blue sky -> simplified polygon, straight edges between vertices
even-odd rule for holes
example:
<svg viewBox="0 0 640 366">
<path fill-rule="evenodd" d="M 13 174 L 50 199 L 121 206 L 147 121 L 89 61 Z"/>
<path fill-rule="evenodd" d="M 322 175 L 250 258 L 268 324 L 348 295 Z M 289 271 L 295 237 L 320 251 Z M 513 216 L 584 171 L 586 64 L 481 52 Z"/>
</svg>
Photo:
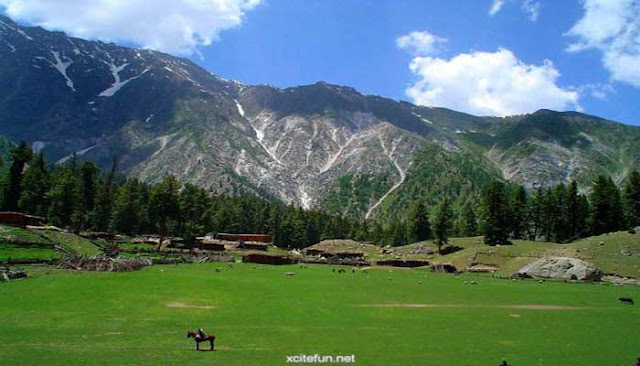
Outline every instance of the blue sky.
<svg viewBox="0 0 640 366">
<path fill-rule="evenodd" d="M 632 124 L 640 124 L 640 49 L 639 20 L 640 6 L 637 0 L 450 0 L 446 1 L 408 0 L 229 0 L 215 9 L 193 12 L 185 4 L 194 0 L 174 1 L 165 7 L 159 6 L 148 16 L 155 20 L 167 13 L 181 13 L 181 25 L 174 31 L 195 30 L 195 35 L 186 41 L 174 37 L 170 26 L 154 31 L 155 24 L 141 25 L 134 35 L 110 29 L 108 24 L 96 29 L 82 25 L 82 15 L 72 24 L 41 0 L 11 0 L 0 0 L 9 15 L 24 23 L 64 30 L 75 35 L 149 47 L 187 56 L 205 68 L 223 77 L 251 84 L 269 84 L 281 87 L 297 86 L 322 81 L 351 86 L 362 92 L 429 105 L 440 105 L 476 114 L 506 115 L 530 112 L 542 107 L 564 110 L 577 110 Z M 122 20 L 121 0 L 114 0 L 106 13 L 114 10 Z M 165 35 L 160 41 L 150 36 L 146 38 L 140 28 Z M 149 10 L 141 7 L 128 23 L 135 22 Z M 403 46 L 399 46 L 398 38 L 411 33 Z M 87 1 L 71 0 L 89 8 Z M 234 3 L 236 7 L 230 10 L 228 3 Z"/>
</svg>

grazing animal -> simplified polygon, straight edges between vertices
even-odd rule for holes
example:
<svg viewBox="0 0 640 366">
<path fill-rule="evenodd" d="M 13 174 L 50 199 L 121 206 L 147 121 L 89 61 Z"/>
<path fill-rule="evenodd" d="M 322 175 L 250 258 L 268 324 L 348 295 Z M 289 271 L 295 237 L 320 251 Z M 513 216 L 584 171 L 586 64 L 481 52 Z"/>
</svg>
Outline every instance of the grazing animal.
<svg viewBox="0 0 640 366">
<path fill-rule="evenodd" d="M 503 360 L 499 366 L 510 366 L 507 361 L 503 359 Z"/>
<path fill-rule="evenodd" d="M 634 302 L 632 298 L 628 297 L 620 297 L 619 300 L 620 302 L 630 304 L 630 305 L 634 305 Z"/>
<path fill-rule="evenodd" d="M 640 358 L 639 356 L 636 360 L 635 365 L 633 366 L 640 366 Z"/>
<path fill-rule="evenodd" d="M 196 343 L 196 350 L 200 350 L 199 345 L 202 342 L 210 342 L 210 350 L 212 351 L 214 350 L 214 346 L 215 336 L 213 335 L 208 335 L 208 334 L 203 337 L 200 337 L 196 331 L 190 330 L 189 330 L 186 337 L 189 338 L 194 338 L 194 339 Z"/>
<path fill-rule="evenodd" d="M 347 272 L 343 269 L 340 269 L 339 268 L 338 273 L 344 273 Z"/>
</svg>

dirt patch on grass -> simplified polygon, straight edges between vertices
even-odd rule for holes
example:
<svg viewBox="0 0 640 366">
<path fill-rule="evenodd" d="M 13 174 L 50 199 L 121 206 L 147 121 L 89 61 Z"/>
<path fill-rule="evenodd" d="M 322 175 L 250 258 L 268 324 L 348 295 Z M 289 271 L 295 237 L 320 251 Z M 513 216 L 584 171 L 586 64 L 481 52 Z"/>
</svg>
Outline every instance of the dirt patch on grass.
<svg viewBox="0 0 640 366">
<path fill-rule="evenodd" d="M 474 307 L 470 305 L 445 304 L 357 304 L 353 307 L 360 307 L 383 308 L 444 308 L 465 307 Z"/>
<path fill-rule="evenodd" d="M 581 310 L 590 309 L 587 307 L 568 306 L 556 305 L 526 304 L 522 305 L 491 305 L 469 304 L 406 304 L 398 303 L 396 304 L 355 304 L 354 307 L 377 308 L 494 308 L 507 309 L 530 310 Z"/>
<path fill-rule="evenodd" d="M 172 308 L 189 308 L 196 309 L 209 310 L 217 308 L 215 307 L 217 306 L 207 305 L 192 305 L 186 304 L 182 302 L 171 302 L 166 304 L 166 306 Z"/>
<path fill-rule="evenodd" d="M 587 307 L 568 306 L 554 305 L 549 305 L 529 304 L 524 305 L 515 305 L 497 306 L 501 308 L 512 309 L 535 310 L 579 310 L 590 309 Z"/>
</svg>

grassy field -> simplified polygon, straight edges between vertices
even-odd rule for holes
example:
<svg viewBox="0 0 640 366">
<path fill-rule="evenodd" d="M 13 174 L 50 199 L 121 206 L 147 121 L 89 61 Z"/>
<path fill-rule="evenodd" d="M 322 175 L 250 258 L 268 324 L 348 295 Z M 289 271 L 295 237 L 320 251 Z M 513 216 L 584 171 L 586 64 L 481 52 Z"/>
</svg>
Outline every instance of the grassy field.
<svg viewBox="0 0 640 366">
<path fill-rule="evenodd" d="M 25 243 L 47 245 L 51 245 L 54 243 L 52 241 L 39 233 L 21 228 L 3 225 L 0 225 L 0 241 L 10 243 Z"/>
<path fill-rule="evenodd" d="M 69 233 L 50 230 L 43 234 L 71 253 L 78 255 L 87 257 L 96 255 L 101 253 L 101 250 L 89 240 L 80 236 Z"/>
<path fill-rule="evenodd" d="M 545 256 L 564 256 L 582 259 L 593 264 L 605 273 L 640 278 L 640 234 L 630 234 L 626 232 L 618 232 L 583 239 L 567 244 L 562 244 L 521 240 L 513 240 L 513 245 L 495 247 L 484 245 L 482 237 L 460 238 L 450 238 L 450 245 L 457 246 L 465 249 L 458 252 L 444 256 L 434 255 L 424 257 L 434 263 L 441 262 L 448 262 L 463 270 L 473 263 L 491 264 L 499 267 L 498 274 L 505 275 L 510 275 L 526 264 Z M 434 251 L 437 247 L 432 242 L 426 242 Z M 631 251 L 632 255 L 622 255 L 623 250 Z"/>
<path fill-rule="evenodd" d="M 59 258 L 60 254 L 53 249 L 40 247 L 31 247 L 22 245 L 6 244 L 0 244 L 0 262 L 11 260 L 46 260 Z"/>
<path fill-rule="evenodd" d="M 128 273 L 67 272 L 49 269 L 33 270 L 33 278 L 0 284 L 0 364 L 12 365 L 285 365 L 287 354 L 356 355 L 356 365 L 498 365 L 503 357 L 516 366 L 538 365 L 629 366 L 640 354 L 640 306 L 621 305 L 616 298 L 627 295 L 640 301 L 640 288 L 608 285 L 506 280 L 470 275 L 457 276 L 431 274 L 423 270 L 373 269 L 363 272 L 335 274 L 329 266 L 268 266 L 236 264 L 231 269 L 225 264 L 210 263 L 198 265 L 159 265 Z M 216 352 L 197 352 L 193 350 L 193 341 L 185 338 L 185 331 L 200 326 L 218 337 Z"/>
</svg>

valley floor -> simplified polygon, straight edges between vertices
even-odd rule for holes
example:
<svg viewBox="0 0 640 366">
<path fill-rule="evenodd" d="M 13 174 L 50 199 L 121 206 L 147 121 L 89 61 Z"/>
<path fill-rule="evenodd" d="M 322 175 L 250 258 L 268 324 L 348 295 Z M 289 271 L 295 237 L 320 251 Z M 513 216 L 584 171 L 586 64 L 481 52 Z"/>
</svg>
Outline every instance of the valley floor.
<svg viewBox="0 0 640 366">
<path fill-rule="evenodd" d="M 346 269 L 346 273 L 333 272 L 331 266 L 273 266 L 209 263 L 184 265 L 154 265 L 137 272 L 119 273 L 71 272 L 48 268 L 30 270 L 33 278 L 0 284 L 0 360 L 7 365 L 284 365 L 290 355 L 356 355 L 356 365 L 498 365 L 504 357 L 512 365 L 631 365 L 640 354 L 640 307 L 618 303 L 618 297 L 631 297 L 640 301 L 640 287 L 532 281 L 514 281 L 469 274 L 460 276 L 431 274 L 423 269 L 373 268 L 365 271 Z M 202 327 L 217 336 L 216 352 L 195 352 L 193 340 L 185 338 L 186 330 Z"/>
</svg>

